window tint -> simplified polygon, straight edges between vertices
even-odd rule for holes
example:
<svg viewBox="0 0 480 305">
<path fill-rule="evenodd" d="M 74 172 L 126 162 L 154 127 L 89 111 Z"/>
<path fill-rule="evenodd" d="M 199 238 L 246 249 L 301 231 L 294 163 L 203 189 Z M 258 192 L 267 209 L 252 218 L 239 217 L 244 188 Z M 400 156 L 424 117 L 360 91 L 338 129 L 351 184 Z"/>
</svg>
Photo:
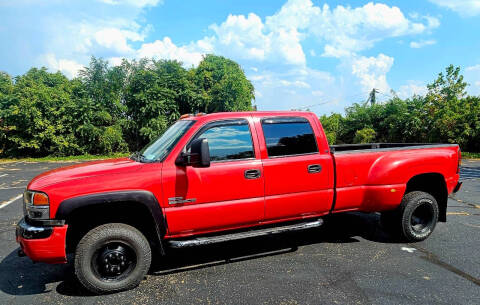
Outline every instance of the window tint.
<svg viewBox="0 0 480 305">
<path fill-rule="evenodd" d="M 252 140 L 250 130 L 246 121 L 237 121 L 231 124 L 223 123 L 219 126 L 216 126 L 209 128 L 200 134 L 197 138 L 204 138 L 208 139 L 209 148 L 211 161 L 216 161 L 240 159 L 253 158 L 254 156 Z"/>
<path fill-rule="evenodd" d="M 309 122 L 303 118 L 275 118 L 261 120 L 269 157 L 295 155 L 299 154 L 314 153 L 318 151 L 314 134 Z"/>
<path fill-rule="evenodd" d="M 150 162 L 158 160 L 163 160 L 170 152 L 183 135 L 186 133 L 195 122 L 191 120 L 179 120 L 171 126 L 157 139 L 148 144 L 141 152 L 141 155 L 145 158 L 146 162 Z"/>
</svg>

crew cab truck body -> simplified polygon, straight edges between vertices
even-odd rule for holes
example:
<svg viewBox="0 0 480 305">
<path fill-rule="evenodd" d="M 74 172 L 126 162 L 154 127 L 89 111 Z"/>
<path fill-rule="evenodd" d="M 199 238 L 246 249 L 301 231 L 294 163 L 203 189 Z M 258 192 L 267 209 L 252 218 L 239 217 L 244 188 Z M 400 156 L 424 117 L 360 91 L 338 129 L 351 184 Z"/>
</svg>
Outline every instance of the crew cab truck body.
<svg viewBox="0 0 480 305">
<path fill-rule="evenodd" d="M 30 182 L 24 195 L 25 216 L 17 226 L 17 240 L 21 246 L 20 255 L 25 254 L 35 261 L 53 263 L 65 263 L 67 252 L 75 252 L 75 272 L 81 283 L 92 292 L 103 293 L 128 289 L 138 285 L 150 266 L 152 251 L 164 254 L 167 247 L 184 247 L 252 236 L 321 226 L 321 216 L 348 211 L 381 212 L 383 222 L 409 241 L 423 240 L 431 234 L 437 221 L 446 221 L 447 195 L 460 189 L 459 176 L 460 152 L 458 145 L 444 144 L 373 144 L 329 146 L 318 118 L 311 112 L 234 112 L 186 116 L 178 121 L 157 140 L 129 158 L 90 162 L 57 169 L 39 175 Z"/>
</svg>

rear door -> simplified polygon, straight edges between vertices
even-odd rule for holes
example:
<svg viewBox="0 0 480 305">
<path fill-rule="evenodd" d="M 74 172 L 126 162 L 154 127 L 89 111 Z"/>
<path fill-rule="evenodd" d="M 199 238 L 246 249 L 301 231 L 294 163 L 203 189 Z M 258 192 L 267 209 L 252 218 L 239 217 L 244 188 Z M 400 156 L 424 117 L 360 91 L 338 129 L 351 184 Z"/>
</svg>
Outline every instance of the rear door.
<svg viewBox="0 0 480 305">
<path fill-rule="evenodd" d="M 325 214 L 330 210 L 333 197 L 333 164 L 331 156 L 327 150 L 319 151 L 320 141 L 327 141 L 322 137 L 315 133 L 313 127 L 318 130 L 319 126 L 310 119 L 303 117 L 267 117 L 260 119 L 256 126 L 260 126 L 263 134 L 259 138 L 262 148 L 267 153 L 262 153 L 262 159 L 265 178 L 265 221 L 273 220 L 308 217 Z"/>
<path fill-rule="evenodd" d="M 251 130 L 255 130 L 250 120 L 241 118 L 217 121 L 208 123 L 197 131 L 190 141 L 200 137 L 208 139 L 211 161 L 210 167 L 204 168 L 188 166 L 164 166 L 162 179 L 164 192 L 164 201 L 169 203 L 166 211 L 169 234 L 178 236 L 238 227 L 259 223 L 264 217 L 264 180 L 262 164 L 259 154 L 257 136 L 253 137 Z"/>
</svg>

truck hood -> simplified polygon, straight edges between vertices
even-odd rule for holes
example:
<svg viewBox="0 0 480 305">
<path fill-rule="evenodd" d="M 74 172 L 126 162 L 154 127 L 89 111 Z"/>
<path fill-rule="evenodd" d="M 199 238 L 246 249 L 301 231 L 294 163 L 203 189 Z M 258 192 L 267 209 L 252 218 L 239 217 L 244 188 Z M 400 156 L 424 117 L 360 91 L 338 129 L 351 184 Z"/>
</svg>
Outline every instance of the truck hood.
<svg viewBox="0 0 480 305">
<path fill-rule="evenodd" d="M 88 177 L 106 175 L 119 174 L 137 171 L 145 164 L 134 161 L 128 158 L 120 158 L 118 159 L 113 159 L 89 162 L 63 167 L 45 172 L 37 176 L 31 181 L 27 187 L 27 189 L 36 190 L 40 190 L 44 187 L 60 182 L 64 182 L 70 180 Z"/>
</svg>

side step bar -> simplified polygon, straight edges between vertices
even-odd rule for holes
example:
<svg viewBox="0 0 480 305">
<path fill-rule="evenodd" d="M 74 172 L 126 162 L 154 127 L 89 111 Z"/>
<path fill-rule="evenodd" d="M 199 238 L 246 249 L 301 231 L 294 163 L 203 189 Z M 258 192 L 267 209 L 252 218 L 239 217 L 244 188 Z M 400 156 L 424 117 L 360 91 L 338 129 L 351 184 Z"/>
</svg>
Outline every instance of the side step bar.
<svg viewBox="0 0 480 305">
<path fill-rule="evenodd" d="M 288 232 L 303 230 L 312 228 L 319 227 L 323 224 L 323 220 L 321 219 L 314 220 L 316 221 L 305 222 L 289 225 L 255 230 L 212 236 L 192 238 L 193 239 L 177 240 L 168 240 L 169 245 L 173 248 L 183 248 L 187 247 L 205 245 L 248 238 Z"/>
</svg>

